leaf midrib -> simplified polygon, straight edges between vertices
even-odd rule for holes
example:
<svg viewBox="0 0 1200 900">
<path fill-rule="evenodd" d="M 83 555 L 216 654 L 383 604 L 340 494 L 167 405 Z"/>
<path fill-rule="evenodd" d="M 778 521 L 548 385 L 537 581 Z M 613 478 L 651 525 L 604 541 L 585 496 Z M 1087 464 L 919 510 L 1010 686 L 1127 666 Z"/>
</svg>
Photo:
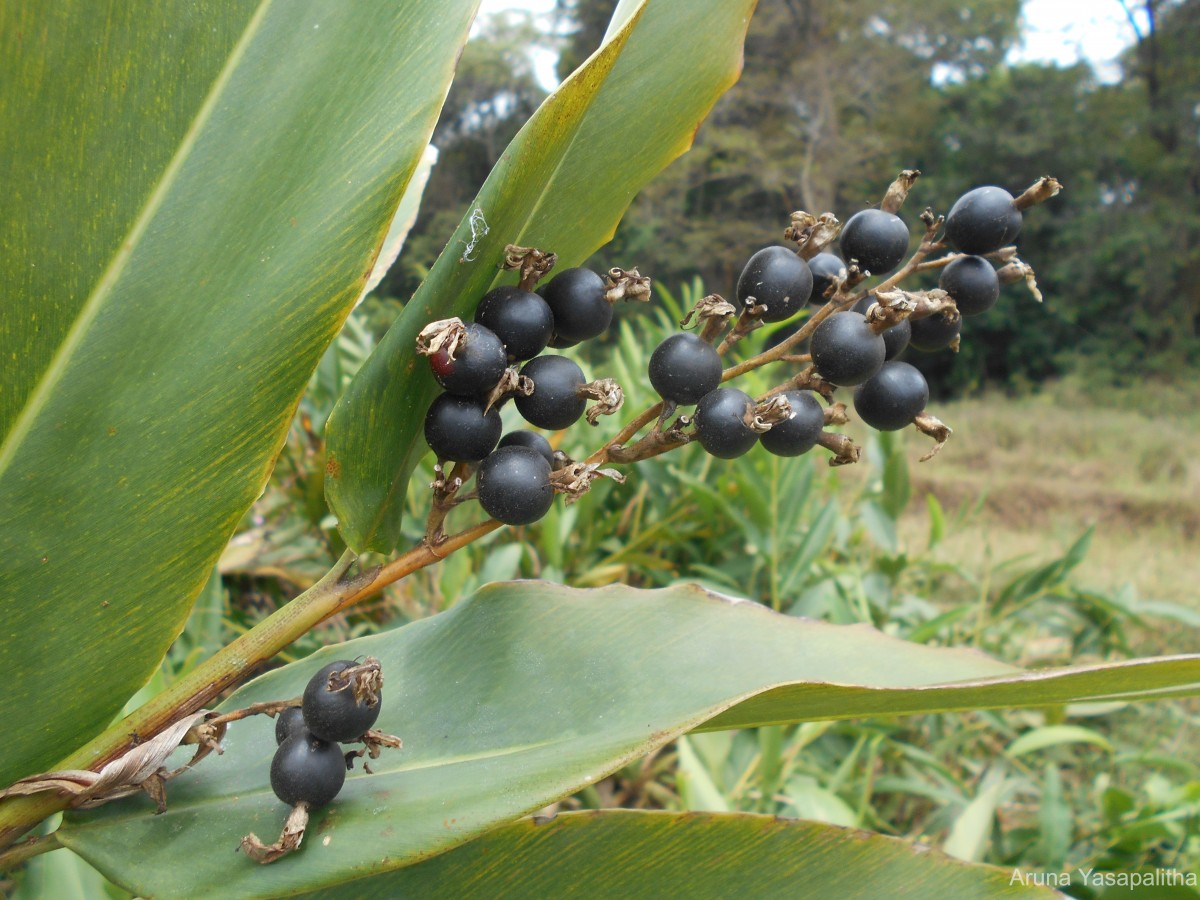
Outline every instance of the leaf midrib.
<svg viewBox="0 0 1200 900">
<path fill-rule="evenodd" d="M 0 480 L 4 476 L 66 371 L 75 352 L 83 342 L 91 325 L 123 274 L 130 258 L 173 187 L 180 171 L 190 155 L 251 42 L 257 33 L 273 0 L 261 0 L 198 109 L 178 148 L 147 198 L 128 233 L 84 302 L 78 314 L 0 445 Z"/>
</svg>

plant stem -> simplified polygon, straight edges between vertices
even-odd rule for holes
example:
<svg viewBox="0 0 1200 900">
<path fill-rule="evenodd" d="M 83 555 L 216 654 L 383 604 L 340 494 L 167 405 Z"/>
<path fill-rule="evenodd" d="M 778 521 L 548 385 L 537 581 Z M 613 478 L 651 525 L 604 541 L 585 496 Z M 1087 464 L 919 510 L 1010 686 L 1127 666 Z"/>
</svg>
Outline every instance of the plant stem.
<svg viewBox="0 0 1200 900">
<path fill-rule="evenodd" d="M 47 835 L 31 838 L 0 853 L 0 872 L 5 873 L 11 872 L 28 860 L 45 853 L 61 848 L 56 831 Z"/>
<path fill-rule="evenodd" d="M 128 750 L 135 734 L 144 741 L 179 718 L 206 707 L 316 625 L 409 574 L 434 563 L 500 527 L 502 523 L 492 519 L 451 536 L 434 546 L 422 543 L 383 566 L 354 575 L 348 575 L 357 558 L 349 549 L 319 582 L 221 650 L 184 677 L 53 767 L 55 769 L 97 769 Z M 12 798 L 0 804 L 0 848 L 8 847 L 44 818 L 69 806 L 69 798 L 47 794 Z"/>
</svg>

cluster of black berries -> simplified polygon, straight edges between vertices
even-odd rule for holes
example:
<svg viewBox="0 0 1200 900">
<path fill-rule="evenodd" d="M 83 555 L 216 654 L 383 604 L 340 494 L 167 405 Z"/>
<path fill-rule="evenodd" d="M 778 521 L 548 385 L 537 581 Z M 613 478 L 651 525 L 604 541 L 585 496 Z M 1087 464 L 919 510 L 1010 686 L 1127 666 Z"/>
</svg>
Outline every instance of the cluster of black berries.
<svg viewBox="0 0 1200 900">
<path fill-rule="evenodd" d="M 380 687 L 371 684 L 365 692 L 357 688 L 353 673 L 360 665 L 350 660 L 338 660 L 327 665 L 317 672 L 306 686 L 301 706 L 286 708 L 276 718 L 275 731 L 278 748 L 273 758 L 270 771 L 271 786 L 279 799 L 289 805 L 304 803 L 312 809 L 329 803 L 342 788 L 348 766 L 347 759 L 339 743 L 361 739 L 371 728 L 381 712 Z"/>
<path fill-rule="evenodd" d="M 832 315 L 814 330 L 811 343 L 812 363 L 823 379 L 837 386 L 858 386 L 854 400 L 855 409 L 865 423 L 879 430 L 897 430 L 911 423 L 924 409 L 930 395 L 926 381 L 917 368 L 894 359 L 906 346 L 928 353 L 954 346 L 960 337 L 963 316 L 979 315 L 993 307 L 999 297 L 1000 283 L 995 267 L 984 256 L 1011 244 L 1021 230 L 1022 216 L 1011 194 L 1001 188 L 989 186 L 971 190 L 956 201 L 945 221 L 945 241 L 961 254 L 942 269 L 938 287 L 950 300 L 926 315 L 913 315 L 924 310 L 910 310 L 899 322 L 870 308 L 877 304 L 867 297 L 853 309 Z M 883 275 L 898 267 L 908 249 L 908 229 L 896 215 L 872 208 L 858 213 L 848 221 L 841 235 L 841 249 L 846 258 L 871 274 Z"/>
<path fill-rule="evenodd" d="M 601 399 L 575 360 L 556 354 L 539 355 L 547 348 L 566 348 L 604 333 L 612 322 L 613 273 L 606 279 L 586 268 L 571 268 L 554 275 L 538 292 L 519 286 L 502 286 L 489 291 L 478 304 L 473 322 L 465 324 L 456 319 L 435 323 L 422 332 L 421 351 L 429 357 L 432 372 L 445 392 L 434 399 L 425 417 L 424 434 L 441 467 L 446 461 L 478 466 L 476 489 L 479 502 L 491 517 L 511 525 L 529 524 L 545 516 L 555 495 L 551 479 L 555 458 L 549 442 L 537 432 L 519 429 L 501 437 L 500 404 L 512 397 L 521 416 L 534 427 L 553 431 L 569 427 L 582 417 L 589 397 Z"/>
<path fill-rule="evenodd" d="M 887 275 L 901 265 L 909 251 L 910 230 L 894 211 L 870 208 L 853 215 L 839 231 L 841 257 L 822 248 L 838 233 L 836 219 L 810 220 L 806 229 L 789 230 L 788 236 L 802 244 L 798 251 L 775 245 L 756 252 L 743 268 L 735 293 L 743 314 L 731 337 L 735 340 L 758 324 L 785 322 L 809 305 L 822 308 L 831 299 L 842 304 L 813 329 L 808 349 L 813 370 L 780 386 L 758 402 L 736 388 L 720 387 L 723 375 L 721 353 L 731 342 L 728 336 L 719 351 L 706 337 L 715 337 L 722 329 L 671 335 L 654 351 L 649 364 L 649 380 L 668 405 L 695 405 L 695 437 L 711 455 L 726 458 L 739 457 L 759 441 L 771 453 L 787 456 L 801 455 L 819 442 L 827 416 L 814 393 L 829 397 L 837 386 L 857 386 L 853 405 L 864 422 L 879 430 L 896 430 L 914 422 L 941 442 L 950 431 L 923 412 L 930 393 L 920 370 L 895 358 L 907 347 L 930 352 L 957 345 L 963 316 L 981 315 L 999 299 L 1000 275 L 986 256 L 1009 246 L 1021 230 L 1021 205 L 1002 187 L 980 187 L 959 198 L 944 221 L 944 236 L 939 242 L 931 237 L 942 223 L 926 211 L 928 250 L 947 244 L 958 252 L 942 265 L 938 290 L 913 293 L 873 291 L 851 306 L 849 288 L 868 277 Z M 801 325 L 790 323 L 770 337 L 768 348 L 795 334 Z M 901 175 L 899 201 L 884 205 L 897 210 L 916 172 Z M 711 306 L 708 315 L 729 317 L 736 308 Z M 809 243 L 824 228 L 824 240 Z"/>
<path fill-rule="evenodd" d="M 681 324 L 700 327 L 667 336 L 651 354 L 647 375 L 664 402 L 637 417 L 611 441 L 580 464 L 565 457 L 534 431 L 520 430 L 501 437 L 500 404 L 511 398 L 526 421 L 540 429 L 559 430 L 620 408 L 623 394 L 611 380 L 587 382 L 578 364 L 564 356 L 539 354 L 547 347 L 565 347 L 602 333 L 610 324 L 615 299 L 648 299 L 649 279 L 614 268 L 604 278 L 583 268 L 561 272 L 535 293 L 534 285 L 553 265 L 553 254 L 509 245 L 504 267 L 521 269 L 520 285 L 495 289 L 483 297 L 470 324 L 451 318 L 426 326 L 417 341 L 445 393 L 435 399 L 425 418 L 425 438 L 439 459 L 427 538 L 436 543 L 449 506 L 475 496 L 489 516 L 508 524 L 529 524 L 546 514 L 557 491 L 579 497 L 598 474 L 621 479 L 605 462 L 633 463 L 696 440 L 713 456 L 734 459 L 760 443 L 772 454 L 797 457 L 819 444 L 833 452 L 833 465 L 858 461 L 860 451 L 847 436 L 825 432 L 825 425 L 846 423 L 846 405 L 832 401 L 838 387 L 857 387 L 853 406 L 864 423 L 883 431 L 912 425 L 936 441 L 926 460 L 944 444 L 952 430 L 925 411 L 930 391 L 920 371 L 897 358 L 909 345 L 924 352 L 957 347 L 963 317 L 981 314 L 996 304 L 1001 284 L 1023 278 L 1039 300 L 1031 269 L 1017 259 L 1011 243 L 1021 230 L 1022 210 L 1055 195 L 1062 185 L 1047 176 L 1016 198 L 999 187 L 980 187 L 961 196 L 944 220 L 927 208 L 920 217 L 926 228 L 916 252 L 905 262 L 911 244 L 909 228 L 897 214 L 919 172 L 909 169 L 890 186 L 879 208 L 860 211 L 843 225 L 831 214 L 795 213 L 785 234 L 797 247 L 769 246 L 752 255 L 738 279 L 735 305 L 714 294 L 701 300 Z M 722 382 L 751 369 L 780 360 L 810 363 L 757 399 Z M 764 323 L 786 323 L 758 355 L 725 370 L 722 359 L 728 348 Z M 897 286 L 912 274 L 940 269 L 939 288 L 909 292 Z M 454 495 L 477 470 L 475 495 Z M 859 283 L 874 275 L 885 279 L 871 289 L 854 292 Z M 695 405 L 695 411 L 666 425 L 678 407 Z M 649 433 L 629 443 L 653 419 L 658 419 Z M 938 259 L 925 259 L 942 248 L 954 251 Z M 840 256 L 825 249 L 840 240 Z"/>
</svg>

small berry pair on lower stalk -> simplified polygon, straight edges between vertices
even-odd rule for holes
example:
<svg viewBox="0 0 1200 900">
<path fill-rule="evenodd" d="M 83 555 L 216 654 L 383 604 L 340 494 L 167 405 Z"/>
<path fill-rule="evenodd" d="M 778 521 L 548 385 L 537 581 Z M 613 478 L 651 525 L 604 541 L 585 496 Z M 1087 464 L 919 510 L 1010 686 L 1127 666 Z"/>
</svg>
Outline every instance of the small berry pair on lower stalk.
<svg viewBox="0 0 1200 900">
<path fill-rule="evenodd" d="M 372 731 L 382 708 L 382 673 L 379 661 L 369 657 L 365 661 L 338 660 L 325 665 L 310 680 L 298 705 L 288 704 L 278 711 L 274 730 L 277 746 L 270 768 L 270 785 L 279 800 L 294 808 L 277 843 L 267 846 L 253 833 L 242 839 L 242 850 L 261 863 L 269 863 L 300 847 L 309 811 L 330 803 L 340 792 L 353 759 L 368 754 L 375 759 L 383 747 L 401 747 L 400 739 Z M 340 742 L 363 742 L 364 749 L 345 752 Z"/>
</svg>

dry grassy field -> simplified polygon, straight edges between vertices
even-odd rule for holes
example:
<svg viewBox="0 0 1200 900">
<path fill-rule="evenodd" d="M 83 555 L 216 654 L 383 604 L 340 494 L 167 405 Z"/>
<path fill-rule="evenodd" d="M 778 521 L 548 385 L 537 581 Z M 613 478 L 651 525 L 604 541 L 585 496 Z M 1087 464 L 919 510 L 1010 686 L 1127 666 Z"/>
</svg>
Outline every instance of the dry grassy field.
<svg viewBox="0 0 1200 900">
<path fill-rule="evenodd" d="M 962 521 L 935 551 L 938 556 L 970 565 L 994 563 L 1028 553 L 1035 560 L 1063 551 L 1089 526 L 1096 526 L 1089 555 L 1075 575 L 1079 582 L 1108 592 L 1130 582 L 1142 598 L 1165 600 L 1200 609 L 1200 390 L 1166 386 L 1143 394 L 1085 392 L 1068 384 L 1055 384 L 1034 395 L 1015 399 L 998 394 L 944 404 L 931 404 L 932 411 L 956 429 L 951 441 L 936 459 L 913 467 L 914 500 L 932 491 L 948 514 L 964 512 Z M 915 532 L 925 527 L 925 504 L 913 502 L 907 514 Z"/>
</svg>

